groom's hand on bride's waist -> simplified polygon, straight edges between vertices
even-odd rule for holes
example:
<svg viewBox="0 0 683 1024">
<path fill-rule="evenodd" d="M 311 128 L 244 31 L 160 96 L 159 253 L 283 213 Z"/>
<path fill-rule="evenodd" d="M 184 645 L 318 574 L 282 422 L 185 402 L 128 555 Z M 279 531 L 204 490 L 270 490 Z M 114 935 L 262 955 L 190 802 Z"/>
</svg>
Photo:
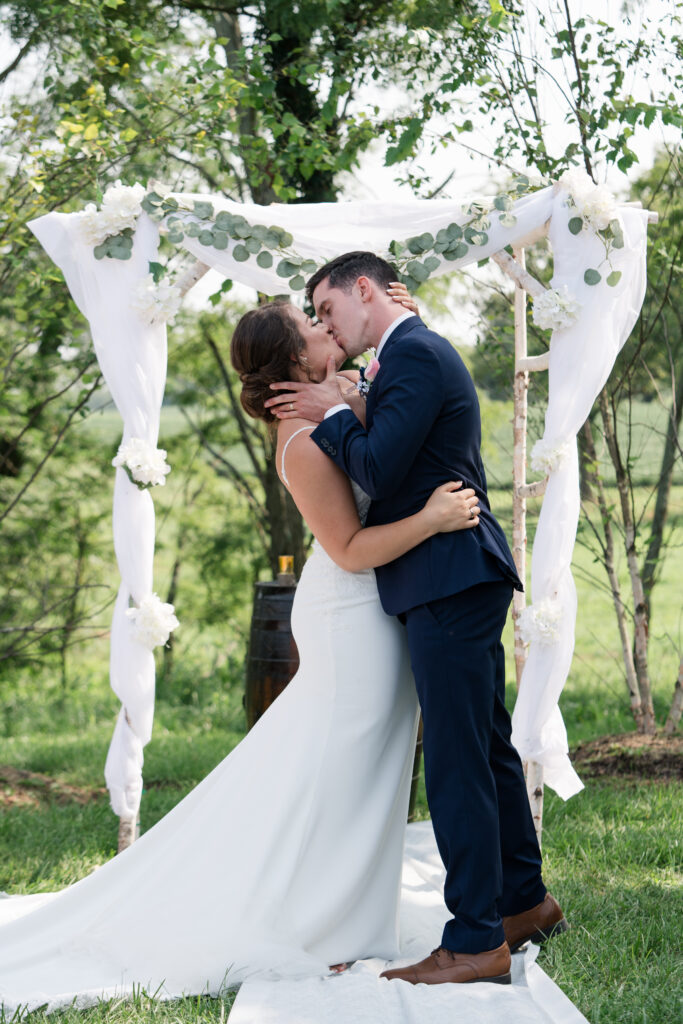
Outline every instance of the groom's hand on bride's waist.
<svg viewBox="0 0 683 1024">
<path fill-rule="evenodd" d="M 263 404 L 279 419 L 303 418 L 313 422 L 321 422 L 329 409 L 344 403 L 344 397 L 340 389 L 334 358 L 330 356 L 327 365 L 327 375 L 321 383 L 290 381 L 274 383 L 269 386 L 275 394 Z"/>
</svg>

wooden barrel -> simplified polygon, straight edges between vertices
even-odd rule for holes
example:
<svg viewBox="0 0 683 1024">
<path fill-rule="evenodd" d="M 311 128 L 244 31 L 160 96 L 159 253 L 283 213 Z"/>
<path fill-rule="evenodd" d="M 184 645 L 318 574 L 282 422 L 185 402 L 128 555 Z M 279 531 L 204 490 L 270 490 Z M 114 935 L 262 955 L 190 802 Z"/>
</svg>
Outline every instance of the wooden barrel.
<svg viewBox="0 0 683 1024">
<path fill-rule="evenodd" d="M 415 809 L 421 764 L 423 745 L 423 724 L 422 717 L 420 714 L 414 759 L 409 802 L 408 817 L 408 822 L 415 821 Z"/>
<path fill-rule="evenodd" d="M 291 630 L 291 610 L 296 588 L 296 582 L 267 581 L 255 583 L 254 602 L 246 669 L 245 709 L 248 729 L 250 729 L 290 682 L 299 667 L 299 656 Z"/>
</svg>

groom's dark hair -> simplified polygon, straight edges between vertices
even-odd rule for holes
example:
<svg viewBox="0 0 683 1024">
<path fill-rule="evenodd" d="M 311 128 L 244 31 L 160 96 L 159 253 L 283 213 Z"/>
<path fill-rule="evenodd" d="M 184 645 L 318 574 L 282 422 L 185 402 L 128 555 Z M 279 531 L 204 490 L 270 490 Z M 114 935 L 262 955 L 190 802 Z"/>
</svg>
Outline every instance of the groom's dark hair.
<svg viewBox="0 0 683 1024">
<path fill-rule="evenodd" d="M 386 288 L 392 281 L 398 280 L 398 270 L 385 260 L 368 251 L 354 251 L 342 255 L 332 260 L 319 269 L 307 282 L 306 293 L 308 300 L 312 303 L 312 296 L 315 289 L 322 281 L 329 278 L 329 286 L 338 288 L 345 292 L 350 290 L 358 277 L 363 276 L 370 278 Z"/>
</svg>

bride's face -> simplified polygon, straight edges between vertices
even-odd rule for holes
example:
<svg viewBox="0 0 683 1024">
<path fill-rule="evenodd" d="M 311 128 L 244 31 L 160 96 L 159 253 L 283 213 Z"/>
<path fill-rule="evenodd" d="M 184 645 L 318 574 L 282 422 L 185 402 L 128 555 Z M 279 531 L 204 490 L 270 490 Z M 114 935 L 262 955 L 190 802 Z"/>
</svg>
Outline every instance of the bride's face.
<svg viewBox="0 0 683 1024">
<path fill-rule="evenodd" d="M 333 355 L 337 370 L 341 367 L 347 357 L 345 352 L 336 342 L 330 329 L 321 322 L 314 323 L 309 316 L 297 307 L 290 306 L 288 312 L 295 323 L 305 347 L 299 357 L 300 365 L 295 365 L 292 372 L 293 379 L 304 381 L 320 382 L 325 379 L 328 358 Z"/>
</svg>

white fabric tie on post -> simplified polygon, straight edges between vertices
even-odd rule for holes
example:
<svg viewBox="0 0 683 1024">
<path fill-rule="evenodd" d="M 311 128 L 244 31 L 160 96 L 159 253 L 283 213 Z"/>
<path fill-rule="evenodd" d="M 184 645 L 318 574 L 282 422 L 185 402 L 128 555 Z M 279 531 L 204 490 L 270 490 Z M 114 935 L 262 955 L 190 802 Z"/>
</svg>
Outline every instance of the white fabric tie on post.
<svg viewBox="0 0 683 1024">
<path fill-rule="evenodd" d="M 100 368 L 123 422 L 123 442 L 137 436 L 155 447 L 158 439 L 160 410 L 165 384 L 167 350 L 165 325 L 146 326 L 129 303 L 135 286 L 148 272 L 148 262 L 157 258 L 158 230 L 148 216 L 139 217 L 131 260 L 95 259 L 92 244 L 82 239 L 78 214 L 53 213 L 30 223 L 31 229 L 62 272 L 76 304 L 89 322 Z M 138 813 L 142 788 L 143 747 L 151 738 L 154 710 L 155 665 L 153 652 L 135 639 L 133 627 L 126 614 L 131 597 L 136 604 L 153 590 L 153 561 L 155 534 L 155 516 L 151 495 L 131 482 L 124 469 L 116 469 L 113 508 L 114 547 L 122 580 L 115 605 L 111 631 L 110 675 L 112 687 L 122 703 L 105 766 L 105 775 L 114 812 L 121 818 L 134 819 Z"/>
<path fill-rule="evenodd" d="M 550 600 L 558 610 L 557 636 L 532 640 L 513 719 L 513 739 L 523 759 L 542 763 L 547 781 L 565 799 L 582 786 L 569 761 L 566 732 L 557 702 L 568 673 L 573 653 L 576 597 L 570 566 L 579 512 L 578 468 L 575 438 L 638 315 L 645 288 L 646 211 L 620 206 L 626 245 L 611 252 L 612 265 L 623 272 L 617 287 L 584 285 L 583 271 L 600 263 L 605 249 L 592 231 L 569 232 L 565 190 L 555 185 L 516 202 L 510 212 L 517 218 L 513 227 L 503 227 L 493 211 L 486 246 L 472 246 L 465 257 L 452 262 L 444 260 L 434 274 L 450 273 L 523 241 L 549 221 L 555 264 L 554 288 L 566 284 L 582 305 L 574 324 L 552 334 L 550 353 L 549 402 L 544 440 L 550 446 L 568 446 L 569 453 L 550 474 L 532 557 L 532 596 L 534 605 Z M 131 261 L 95 260 L 91 246 L 80 239 L 79 215 L 52 213 L 31 223 L 31 228 L 63 272 L 76 303 L 89 320 L 100 366 L 124 421 L 124 441 L 136 435 L 156 445 L 166 366 L 165 327 L 147 327 L 130 307 L 131 293 L 157 255 L 157 230 L 146 214 L 140 214 Z M 123 704 L 107 762 L 107 779 L 116 813 L 127 818 L 137 812 L 141 789 L 142 746 L 150 737 L 153 714 L 153 654 L 133 639 L 125 613 L 129 593 L 136 602 L 152 590 L 153 510 L 150 497 L 133 486 L 123 471 L 118 469 L 114 504 L 116 552 L 123 579 L 112 626 L 112 684 Z M 390 241 L 439 230 L 453 221 L 464 226 L 471 218 L 460 203 L 448 199 L 382 203 L 369 202 L 262 206 L 235 203 L 220 196 L 174 194 L 178 200 L 212 202 L 214 209 L 241 215 L 251 223 L 286 228 L 293 236 L 292 250 L 320 264 L 345 251 L 361 248 L 386 253 Z M 233 259 L 234 240 L 222 251 L 185 235 L 182 245 L 204 263 L 232 278 L 268 294 L 288 292 L 288 282 L 271 269 Z"/>
</svg>

